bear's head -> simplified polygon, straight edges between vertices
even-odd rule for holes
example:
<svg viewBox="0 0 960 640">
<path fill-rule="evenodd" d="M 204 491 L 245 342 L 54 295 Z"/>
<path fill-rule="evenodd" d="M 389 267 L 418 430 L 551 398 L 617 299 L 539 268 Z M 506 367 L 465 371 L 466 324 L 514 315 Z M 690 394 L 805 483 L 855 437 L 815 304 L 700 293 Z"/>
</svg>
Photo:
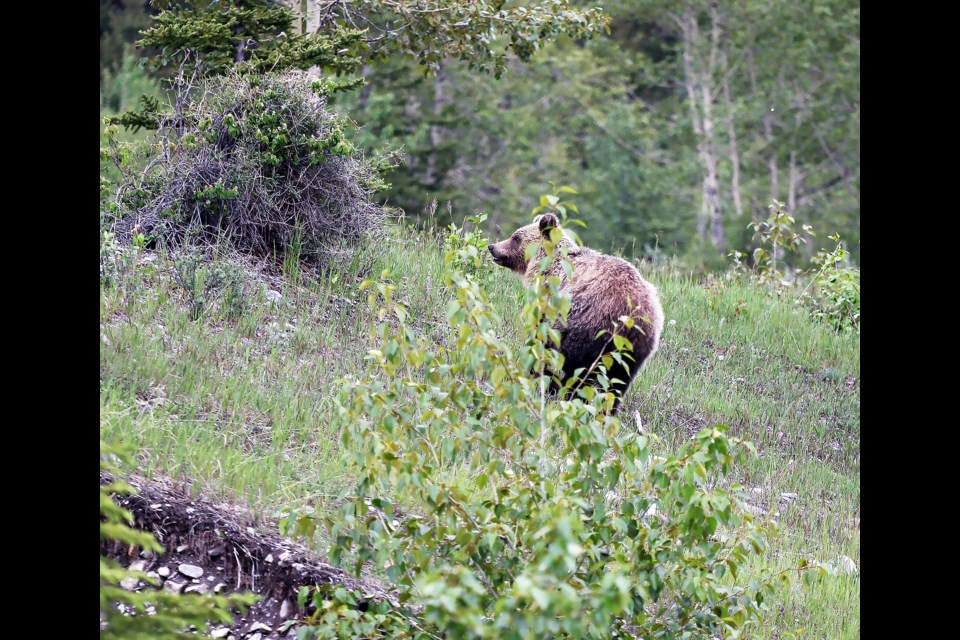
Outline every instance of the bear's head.
<svg viewBox="0 0 960 640">
<path fill-rule="evenodd" d="M 489 244 L 488 248 L 496 265 L 503 266 L 523 276 L 527 271 L 528 265 L 526 253 L 531 244 L 540 243 L 545 239 L 549 239 L 551 230 L 561 228 L 559 219 L 556 215 L 548 213 L 536 216 L 531 224 L 522 227 L 513 233 L 510 238 L 497 243 Z M 569 240 L 565 235 L 561 243 L 565 243 Z M 536 254 L 533 259 L 539 260 Z"/>
</svg>

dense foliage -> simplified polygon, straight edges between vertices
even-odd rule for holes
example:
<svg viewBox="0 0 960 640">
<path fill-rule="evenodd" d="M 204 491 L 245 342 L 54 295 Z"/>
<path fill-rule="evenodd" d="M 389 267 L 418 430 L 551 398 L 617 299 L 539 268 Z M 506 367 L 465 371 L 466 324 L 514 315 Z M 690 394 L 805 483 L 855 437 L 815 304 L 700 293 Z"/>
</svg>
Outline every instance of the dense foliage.
<svg viewBox="0 0 960 640">
<path fill-rule="evenodd" d="M 846 238 L 852 258 L 860 260 L 859 3 L 766 0 L 758 2 L 615 2 L 602 5 L 611 19 L 611 37 L 583 41 L 562 39 L 545 47 L 533 65 L 510 64 L 500 81 L 475 75 L 465 66 L 448 60 L 434 76 L 421 77 L 411 63 L 399 59 L 367 68 L 368 89 L 338 101 L 363 128 L 361 141 L 366 145 L 402 144 L 409 162 L 393 179 L 390 200 L 415 215 L 433 199 L 454 201 L 454 209 L 488 212 L 492 228 L 518 225 L 533 205 L 528 193 L 546 190 L 550 180 L 577 186 L 588 227 L 583 236 L 589 245 L 624 248 L 628 253 L 655 257 L 665 253 L 718 264 L 727 249 L 752 249 L 748 220 L 765 217 L 770 200 L 782 200 L 799 221 Z M 791 260 L 804 263 L 823 245 L 815 243 Z"/>
<path fill-rule="evenodd" d="M 123 175 L 107 206 L 117 219 L 115 227 L 121 239 L 143 234 L 167 245 L 181 245 L 195 239 L 222 242 L 252 252 L 284 251 L 295 244 L 304 255 L 315 255 L 340 248 L 343 243 L 355 243 L 381 226 L 387 212 L 372 200 L 372 192 L 386 187 L 379 174 L 388 162 L 364 160 L 344 134 L 344 120 L 326 107 L 330 85 L 322 80 L 311 80 L 301 72 L 260 76 L 232 75 L 204 79 L 196 90 L 187 92 L 175 112 L 161 116 L 158 135 L 144 170 L 136 170 L 141 159 L 116 152 L 112 155 Z"/>
<path fill-rule="evenodd" d="M 398 607 L 382 605 L 364 616 L 353 610 L 347 593 L 315 592 L 317 637 L 439 636 L 484 638 L 615 637 L 624 633 L 642 637 L 729 636 L 758 621 L 773 583 L 768 579 L 739 580 L 739 572 L 751 556 L 764 551 L 769 531 L 741 512 L 735 488 L 723 488 L 722 477 L 746 449 L 722 427 L 703 431 L 674 456 L 654 456 L 647 438 L 608 413 L 613 398 L 602 374 L 598 388 L 584 386 L 572 402 L 547 399 L 544 372 L 556 365 L 554 321 L 570 308 L 556 277 L 538 277 L 526 291 L 519 348 L 513 349 L 498 336 L 479 272 L 460 272 L 455 265 L 482 264 L 469 237 L 451 234 L 446 285 L 450 292 L 447 341 L 440 343 L 417 334 L 390 281 L 368 282 L 371 307 L 379 319 L 368 375 L 348 382 L 339 407 L 347 428 L 343 437 L 350 473 L 358 479 L 339 516 L 330 520 L 334 560 L 353 563 L 358 573 L 370 563 L 384 572 L 398 588 Z M 302 518 L 300 531 L 311 528 L 310 518 Z M 821 569 L 801 567 L 815 576 Z"/>
<path fill-rule="evenodd" d="M 175 62 L 188 52 L 205 54 L 213 71 L 242 59 L 246 68 L 303 66 L 310 59 L 332 74 L 354 71 L 366 82 L 364 88 L 337 98 L 338 107 L 363 127 L 356 141 L 367 150 L 402 148 L 407 161 L 381 197 L 417 216 L 435 199 L 453 202 L 456 210 L 485 211 L 492 229 L 516 225 L 533 204 L 525 195 L 553 180 L 577 186 L 589 226 L 584 236 L 589 245 L 619 247 L 635 255 L 681 254 L 694 263 L 720 264 L 729 249 L 754 250 L 748 220 L 764 218 L 770 200 L 784 201 L 790 214 L 824 234 L 788 260 L 803 265 L 827 244 L 827 235 L 839 233 L 853 262 L 860 262 L 859 197 L 859 4 L 848 0 L 719 2 L 611 2 L 598 10 L 575 10 L 564 3 L 440 2 L 405 1 L 340 3 L 317 0 L 280 6 L 264 0 L 166 5 L 145 41 Z M 110 80 L 125 67 L 117 55 L 117 38 L 147 18 L 138 6 L 121 12 L 101 10 L 101 64 Z M 292 41 L 321 43 L 353 29 L 364 33 L 325 50 L 334 57 L 304 58 Z M 203 32 L 198 25 L 213 21 L 218 29 Z M 352 86 L 356 75 L 338 80 Z"/>
</svg>

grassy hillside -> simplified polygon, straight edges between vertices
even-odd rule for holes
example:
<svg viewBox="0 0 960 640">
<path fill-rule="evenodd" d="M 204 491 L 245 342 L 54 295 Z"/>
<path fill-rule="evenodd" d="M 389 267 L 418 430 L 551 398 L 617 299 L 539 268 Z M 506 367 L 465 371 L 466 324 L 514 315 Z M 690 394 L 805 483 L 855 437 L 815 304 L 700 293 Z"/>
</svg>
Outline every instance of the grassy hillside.
<svg viewBox="0 0 960 640">
<path fill-rule="evenodd" d="M 168 475 L 200 492 L 241 502 L 268 517 L 309 503 L 324 511 L 347 483 L 338 453 L 340 425 L 332 405 L 339 377 L 362 370 L 366 350 L 371 347 L 365 294 L 357 289 L 363 278 L 388 270 L 418 329 L 426 333 L 445 331 L 446 292 L 442 284 L 443 252 L 437 239 L 411 228 L 398 228 L 385 240 L 334 272 L 322 275 L 302 272 L 290 262 L 281 276 L 261 275 L 248 281 L 248 306 L 237 318 L 213 308 L 197 321 L 187 289 L 176 278 L 173 257 L 152 255 L 100 290 L 100 419 L 103 438 L 131 443 L 140 454 L 140 473 Z M 634 384 L 627 402 L 629 416 L 638 411 L 645 427 L 668 451 L 704 427 L 721 422 L 756 445 L 759 454 L 737 474 L 759 509 L 776 511 L 784 532 L 767 561 L 779 569 L 794 566 L 800 557 L 835 563 L 840 555 L 860 563 L 860 337 L 837 334 L 811 319 L 789 299 L 779 300 L 754 286 L 721 280 L 703 281 L 666 268 L 645 273 L 660 288 L 668 321 L 660 350 Z M 860 578 L 840 575 L 808 590 L 792 592 L 765 633 L 775 637 L 803 627 L 803 637 L 858 637 L 860 629 Z M 488 281 L 506 337 L 513 333 L 521 284 L 508 273 L 496 271 Z M 266 288 L 283 293 L 279 304 L 266 300 Z"/>
</svg>

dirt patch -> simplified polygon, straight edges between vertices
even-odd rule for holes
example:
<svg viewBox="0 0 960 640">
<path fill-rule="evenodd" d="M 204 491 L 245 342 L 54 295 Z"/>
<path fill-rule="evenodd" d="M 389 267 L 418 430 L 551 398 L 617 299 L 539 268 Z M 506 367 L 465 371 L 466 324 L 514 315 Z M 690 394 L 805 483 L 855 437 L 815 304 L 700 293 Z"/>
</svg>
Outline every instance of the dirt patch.
<svg viewBox="0 0 960 640">
<path fill-rule="evenodd" d="M 166 481 L 149 481 L 127 477 L 127 482 L 137 490 L 137 494 L 117 497 L 117 502 L 133 514 L 135 527 L 152 533 L 167 550 L 162 554 L 150 554 L 128 546 L 112 543 L 101 546 L 101 554 L 115 559 L 126 567 L 133 563 L 160 582 L 159 588 L 140 582 L 137 590 L 161 588 L 171 591 L 193 593 L 229 593 L 254 592 L 262 597 L 244 616 L 237 616 L 228 634 L 236 638 L 251 637 L 259 633 L 263 639 L 281 637 L 281 629 L 288 621 L 301 619 L 308 613 L 297 607 L 297 590 L 304 585 L 342 585 L 365 596 L 366 600 L 360 603 L 361 610 L 371 601 L 379 601 L 389 596 L 381 586 L 360 581 L 341 570 L 324 562 L 302 545 L 271 531 L 277 531 L 275 523 L 256 525 L 250 514 L 236 506 L 192 498 Z M 109 479 L 101 475 L 101 486 Z M 225 627 L 218 632 L 227 634 Z"/>
</svg>

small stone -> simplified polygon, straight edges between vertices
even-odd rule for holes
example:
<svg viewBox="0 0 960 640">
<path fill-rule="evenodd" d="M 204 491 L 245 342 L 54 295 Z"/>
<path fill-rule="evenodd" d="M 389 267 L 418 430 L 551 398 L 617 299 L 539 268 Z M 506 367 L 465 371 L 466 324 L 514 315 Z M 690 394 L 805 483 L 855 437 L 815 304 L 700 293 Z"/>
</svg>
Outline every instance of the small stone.
<svg viewBox="0 0 960 640">
<path fill-rule="evenodd" d="M 262 635 L 261 633 L 257 632 L 247 636 L 248 640 L 261 640 L 263 636 Z"/>
<path fill-rule="evenodd" d="M 164 583 L 163 590 L 169 593 L 176 594 L 180 594 L 183 590 L 185 586 L 185 583 L 177 582 L 173 580 L 168 580 Z"/>
<path fill-rule="evenodd" d="M 268 290 L 266 294 L 266 298 L 267 302 L 274 304 L 278 304 L 283 301 L 283 297 L 280 292 L 273 290 Z"/>
<path fill-rule="evenodd" d="M 285 619 L 289 617 L 291 613 L 291 605 L 289 599 L 284 599 L 280 607 L 279 611 L 279 615 L 281 619 Z"/>
<path fill-rule="evenodd" d="M 790 503 L 794 501 L 798 498 L 798 494 L 796 493 L 785 492 L 780 494 L 780 499 L 781 503 Z"/>
<path fill-rule="evenodd" d="M 254 536 L 256 535 L 256 532 L 254 528 L 252 527 L 248 527 L 247 526 L 246 531 L 249 535 Z"/>
<path fill-rule="evenodd" d="M 212 558 L 217 558 L 223 555 L 224 551 L 224 547 L 215 547 L 208 550 L 208 555 Z"/>
<path fill-rule="evenodd" d="M 205 584 L 195 584 L 187 587 L 184 591 L 186 593 L 192 593 L 203 594 L 209 591 L 209 587 Z"/>
<path fill-rule="evenodd" d="M 179 545 L 176 550 L 177 553 L 183 553 L 189 549 L 189 546 L 184 544 L 185 545 Z"/>
<path fill-rule="evenodd" d="M 272 627 L 261 622 L 255 622 L 250 628 L 251 631 L 261 631 L 266 633 L 270 633 L 273 631 Z"/>
<path fill-rule="evenodd" d="M 841 572 L 850 575 L 855 575 L 859 573 L 858 567 L 854 560 L 845 555 L 839 555 L 837 561 Z"/>
<path fill-rule="evenodd" d="M 163 508 L 163 504 L 159 503 L 155 503 L 155 504 L 150 505 L 150 509 L 157 511 L 162 509 Z"/>
<path fill-rule="evenodd" d="M 131 591 L 136 591 L 140 583 L 136 577 L 125 577 L 120 581 L 120 585 L 124 590 Z"/>
<path fill-rule="evenodd" d="M 753 487 L 749 490 L 751 494 L 756 495 L 763 495 L 764 491 L 761 487 Z"/>
<path fill-rule="evenodd" d="M 150 571 L 146 572 L 146 576 L 154 582 L 155 585 L 162 581 L 159 575 L 156 571 Z"/>
<path fill-rule="evenodd" d="M 163 578 L 166 578 L 170 576 L 171 572 L 170 568 L 165 566 L 160 566 L 157 570 L 158 575 Z"/>
<path fill-rule="evenodd" d="M 265 557 L 265 562 L 270 563 L 272 563 L 274 560 L 273 553 L 269 554 Z"/>
<path fill-rule="evenodd" d="M 223 638 L 227 637 L 230 633 L 230 629 L 227 627 L 222 627 L 211 631 L 210 636 L 212 638 Z"/>
<path fill-rule="evenodd" d="M 281 563 L 285 561 L 291 557 L 291 553 L 288 551 L 284 551 L 284 552 L 280 554 L 278 559 Z"/>
<path fill-rule="evenodd" d="M 143 572 L 146 566 L 146 562 L 142 560 L 136 561 L 130 564 L 129 570 Z"/>
<path fill-rule="evenodd" d="M 194 578 L 194 579 L 202 577 L 205 571 L 199 566 L 184 563 L 184 564 L 179 565 L 178 570 L 181 574 L 190 578 Z"/>
<path fill-rule="evenodd" d="M 226 584 L 221 582 L 221 583 L 216 584 L 213 589 L 214 593 L 218 594 L 223 592 L 226 587 Z"/>
</svg>

